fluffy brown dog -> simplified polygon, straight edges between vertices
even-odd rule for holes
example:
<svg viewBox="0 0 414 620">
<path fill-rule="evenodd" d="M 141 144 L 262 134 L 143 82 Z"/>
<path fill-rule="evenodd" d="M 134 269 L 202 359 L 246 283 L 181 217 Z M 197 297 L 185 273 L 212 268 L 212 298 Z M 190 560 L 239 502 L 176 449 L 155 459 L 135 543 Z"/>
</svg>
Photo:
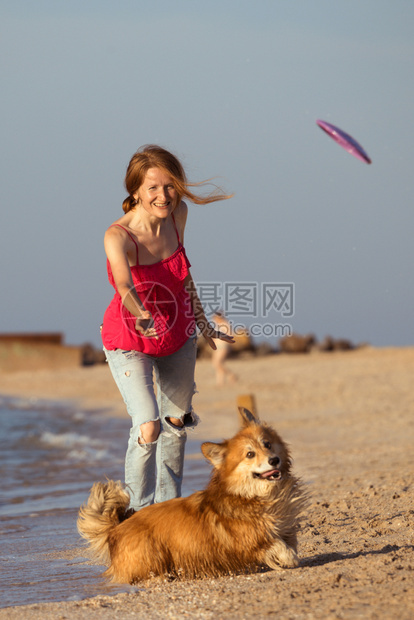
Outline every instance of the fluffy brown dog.
<svg viewBox="0 0 414 620">
<path fill-rule="evenodd" d="M 208 442 L 201 445 L 202 453 L 214 466 L 210 483 L 205 490 L 197 492 L 188 497 L 174 499 L 144 508 L 124 520 L 124 515 L 129 503 L 129 497 L 120 484 L 112 481 L 94 484 L 87 504 L 79 510 L 78 529 L 81 535 L 88 540 L 97 560 L 104 560 L 110 564 L 105 576 L 116 582 L 131 583 L 156 575 L 170 575 L 189 578 L 220 575 L 243 571 L 259 565 L 290 568 L 298 566 L 297 545 L 298 518 L 307 500 L 301 484 L 291 473 L 291 461 L 288 449 L 278 434 L 269 426 L 261 422 L 247 410 L 240 408 L 243 424 L 242 429 L 231 439 L 219 444 Z"/>
</svg>

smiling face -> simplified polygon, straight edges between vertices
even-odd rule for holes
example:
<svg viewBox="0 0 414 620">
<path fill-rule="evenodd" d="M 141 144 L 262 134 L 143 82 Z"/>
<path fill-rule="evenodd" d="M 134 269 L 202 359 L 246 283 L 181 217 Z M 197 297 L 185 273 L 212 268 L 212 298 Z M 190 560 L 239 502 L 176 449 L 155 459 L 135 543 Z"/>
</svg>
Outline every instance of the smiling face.
<svg viewBox="0 0 414 620">
<path fill-rule="evenodd" d="M 265 424 L 251 424 L 242 430 L 233 438 L 221 444 L 206 443 L 202 445 L 202 452 L 218 470 L 222 481 L 226 483 L 228 491 L 233 494 L 248 497 L 262 497 L 278 493 L 279 486 L 286 483 L 290 475 L 291 460 L 288 448 L 278 434 L 270 427 Z"/>
<path fill-rule="evenodd" d="M 274 430 L 264 425 L 247 428 L 239 434 L 236 442 L 233 438 L 235 445 L 233 450 L 229 452 L 229 465 L 235 466 L 231 476 L 238 480 L 244 479 L 245 483 L 254 488 L 256 493 L 267 492 L 268 485 L 283 480 L 289 471 L 289 458 L 286 447 L 281 439 Z"/>
<path fill-rule="evenodd" d="M 177 202 L 177 193 L 174 186 L 172 177 L 161 169 L 156 167 L 148 169 L 143 182 L 134 196 L 140 206 L 151 216 L 159 219 L 165 219 L 172 213 L 176 206 Z"/>
</svg>

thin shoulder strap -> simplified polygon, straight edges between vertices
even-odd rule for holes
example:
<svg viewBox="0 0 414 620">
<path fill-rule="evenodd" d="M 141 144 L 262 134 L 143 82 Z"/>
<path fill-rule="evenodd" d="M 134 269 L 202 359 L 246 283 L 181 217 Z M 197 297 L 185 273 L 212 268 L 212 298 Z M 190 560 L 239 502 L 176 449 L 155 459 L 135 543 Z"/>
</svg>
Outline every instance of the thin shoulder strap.
<svg viewBox="0 0 414 620">
<path fill-rule="evenodd" d="M 121 228 L 127 233 L 134 243 L 136 248 L 136 263 L 138 266 L 139 261 L 138 257 L 139 257 L 138 243 L 132 235 L 126 228 L 119 224 L 113 224 L 109 227 L 114 227 L 116 226 Z"/>
<path fill-rule="evenodd" d="M 177 238 L 179 243 L 181 243 L 178 231 L 176 224 L 175 217 L 174 219 L 174 215 L 172 212 L 171 215 L 173 220 L 174 226 L 176 232 Z"/>
</svg>

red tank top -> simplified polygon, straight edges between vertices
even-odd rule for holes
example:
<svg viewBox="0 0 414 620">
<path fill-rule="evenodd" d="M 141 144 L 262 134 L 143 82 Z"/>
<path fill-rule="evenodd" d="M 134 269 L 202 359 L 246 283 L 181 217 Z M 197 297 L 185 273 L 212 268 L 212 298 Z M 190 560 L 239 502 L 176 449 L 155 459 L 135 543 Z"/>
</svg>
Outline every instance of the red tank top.
<svg viewBox="0 0 414 620">
<path fill-rule="evenodd" d="M 177 229 L 178 247 L 171 256 L 151 265 L 139 265 L 138 244 L 128 230 L 119 224 L 114 224 L 126 230 L 136 246 L 137 264 L 130 268 L 135 289 L 143 305 L 152 315 L 158 338 L 144 336 L 135 329 L 136 317 L 126 309 L 116 288 L 109 260 L 107 260 L 108 279 L 115 289 L 115 294 L 104 315 L 102 331 L 102 339 L 104 347 L 109 350 L 119 349 L 128 350 L 136 350 L 157 357 L 169 355 L 177 351 L 195 331 L 195 321 L 189 295 L 184 286 L 184 280 L 188 274 L 190 265 L 183 246 L 180 242 Z"/>
</svg>

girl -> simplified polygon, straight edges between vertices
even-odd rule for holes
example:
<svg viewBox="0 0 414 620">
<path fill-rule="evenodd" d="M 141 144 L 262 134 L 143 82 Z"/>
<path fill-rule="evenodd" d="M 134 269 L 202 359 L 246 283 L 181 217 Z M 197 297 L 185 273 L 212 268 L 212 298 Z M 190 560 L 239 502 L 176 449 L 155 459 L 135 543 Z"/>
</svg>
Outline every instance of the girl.
<svg viewBox="0 0 414 620">
<path fill-rule="evenodd" d="M 109 281 L 115 287 L 115 295 L 104 315 L 102 337 L 108 363 L 132 420 L 125 465 L 125 481 L 130 497 L 130 508 L 137 509 L 181 495 L 186 428 L 194 428 L 198 420 L 192 408 L 196 351 L 196 325 L 211 347 L 215 350 L 214 338 L 232 343 L 234 339 L 209 326 L 189 271 L 190 265 L 183 246 L 184 233 L 188 209 L 184 197 L 199 205 L 232 197 L 216 191 L 205 198 L 193 194 L 182 166 L 176 157 L 159 146 L 151 145 L 142 148 L 131 158 L 124 183 L 129 194 L 123 203 L 124 215 L 111 225 L 104 236 Z"/>
</svg>

